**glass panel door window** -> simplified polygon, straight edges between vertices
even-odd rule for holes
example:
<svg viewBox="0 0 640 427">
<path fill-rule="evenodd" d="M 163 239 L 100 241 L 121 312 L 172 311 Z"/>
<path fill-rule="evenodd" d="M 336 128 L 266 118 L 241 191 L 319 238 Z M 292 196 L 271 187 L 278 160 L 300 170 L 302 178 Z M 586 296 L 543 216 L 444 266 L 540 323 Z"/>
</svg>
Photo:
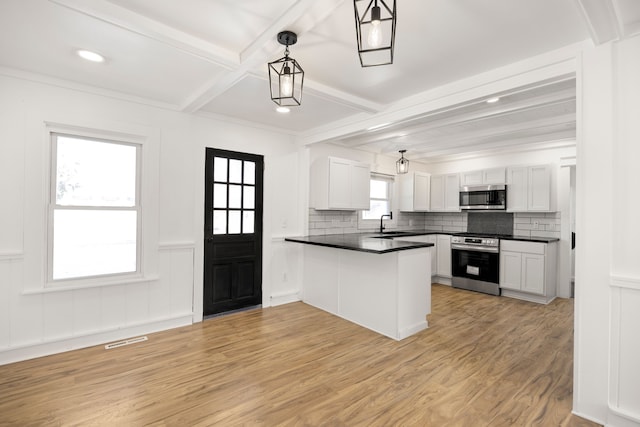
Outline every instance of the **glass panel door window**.
<svg viewBox="0 0 640 427">
<path fill-rule="evenodd" d="M 137 273 L 139 269 L 140 230 L 139 221 L 140 216 L 138 175 L 140 145 L 52 133 L 52 180 L 50 208 L 49 255 L 49 280 L 55 281 L 107 275 Z"/>
<path fill-rule="evenodd" d="M 217 235 L 232 234 L 253 234 L 255 229 L 255 162 L 221 157 L 214 157 L 213 212 L 213 234 Z"/>
</svg>

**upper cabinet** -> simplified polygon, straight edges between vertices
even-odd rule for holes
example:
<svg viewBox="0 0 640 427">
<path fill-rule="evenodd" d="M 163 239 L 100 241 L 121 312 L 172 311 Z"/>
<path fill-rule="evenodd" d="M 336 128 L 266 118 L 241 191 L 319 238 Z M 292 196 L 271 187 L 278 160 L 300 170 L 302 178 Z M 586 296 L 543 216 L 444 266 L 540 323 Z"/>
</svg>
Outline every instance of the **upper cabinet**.
<svg viewBox="0 0 640 427">
<path fill-rule="evenodd" d="M 431 176 L 431 192 L 430 211 L 443 212 L 460 211 L 459 204 L 459 186 L 460 188 L 459 174 L 434 175 Z"/>
<path fill-rule="evenodd" d="M 430 211 L 430 174 L 419 172 L 410 172 L 399 176 L 400 192 L 400 211 L 407 212 Z"/>
<path fill-rule="evenodd" d="M 551 212 L 556 210 L 556 201 L 554 173 L 554 169 L 553 165 L 537 165 L 533 166 L 511 167 L 507 169 L 507 211 L 514 212 Z"/>
<path fill-rule="evenodd" d="M 466 172 L 462 172 L 460 175 L 460 186 L 487 185 L 497 185 L 506 183 L 506 168 L 503 167 L 488 169 Z"/>
<path fill-rule="evenodd" d="M 310 207 L 320 210 L 368 210 L 370 206 L 370 165 L 350 160 L 332 157 L 315 160 L 312 166 L 310 180 Z"/>
</svg>

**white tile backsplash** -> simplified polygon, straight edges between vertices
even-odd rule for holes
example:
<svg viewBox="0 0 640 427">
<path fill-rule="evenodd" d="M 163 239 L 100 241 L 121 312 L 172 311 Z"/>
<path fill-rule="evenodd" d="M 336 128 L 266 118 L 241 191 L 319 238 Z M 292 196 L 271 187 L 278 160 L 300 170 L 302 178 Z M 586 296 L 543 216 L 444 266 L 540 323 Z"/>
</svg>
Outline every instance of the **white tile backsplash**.
<svg viewBox="0 0 640 427">
<path fill-rule="evenodd" d="M 514 235 L 530 237 L 560 238 L 561 225 L 560 212 L 554 212 L 552 213 L 514 213 Z"/>
<path fill-rule="evenodd" d="M 395 226 L 386 223 L 386 230 L 422 230 L 440 232 L 467 232 L 468 218 L 468 212 L 434 213 L 429 212 L 425 213 L 393 212 L 397 222 Z M 342 234 L 364 232 L 367 230 L 358 228 L 358 219 L 359 211 L 319 211 L 312 208 L 309 211 L 309 235 Z M 513 234 L 518 236 L 533 237 L 560 238 L 560 212 L 552 213 L 513 213 Z M 534 222 L 538 223 L 536 229 Z"/>
</svg>

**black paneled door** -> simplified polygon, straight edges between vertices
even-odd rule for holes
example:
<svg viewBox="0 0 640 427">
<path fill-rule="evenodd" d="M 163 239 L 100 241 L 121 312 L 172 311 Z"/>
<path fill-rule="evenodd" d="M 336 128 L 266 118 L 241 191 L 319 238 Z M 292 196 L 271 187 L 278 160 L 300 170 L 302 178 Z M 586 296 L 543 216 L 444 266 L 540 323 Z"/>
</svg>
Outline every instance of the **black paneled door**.
<svg viewBox="0 0 640 427">
<path fill-rule="evenodd" d="M 208 148 L 206 152 L 205 195 L 204 287 L 204 316 L 210 315 L 260 304 L 262 303 L 262 252 L 263 156 Z"/>
</svg>

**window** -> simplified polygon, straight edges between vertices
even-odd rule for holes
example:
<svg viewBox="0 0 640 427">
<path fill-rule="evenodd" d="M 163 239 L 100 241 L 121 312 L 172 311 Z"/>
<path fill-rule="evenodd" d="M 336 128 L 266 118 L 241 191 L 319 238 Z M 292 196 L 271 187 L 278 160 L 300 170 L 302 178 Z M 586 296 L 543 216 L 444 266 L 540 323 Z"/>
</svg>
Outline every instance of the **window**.
<svg viewBox="0 0 640 427">
<path fill-rule="evenodd" d="M 380 220 L 381 215 L 388 215 L 391 210 L 392 190 L 393 178 L 379 175 L 372 175 L 370 183 L 370 209 L 367 211 L 362 211 L 362 220 Z"/>
<path fill-rule="evenodd" d="M 140 273 L 140 204 L 139 177 L 141 148 L 139 144 L 57 133 L 51 133 L 52 151 L 52 169 L 49 211 L 49 227 L 48 278 L 55 281 L 99 276 Z"/>
</svg>

